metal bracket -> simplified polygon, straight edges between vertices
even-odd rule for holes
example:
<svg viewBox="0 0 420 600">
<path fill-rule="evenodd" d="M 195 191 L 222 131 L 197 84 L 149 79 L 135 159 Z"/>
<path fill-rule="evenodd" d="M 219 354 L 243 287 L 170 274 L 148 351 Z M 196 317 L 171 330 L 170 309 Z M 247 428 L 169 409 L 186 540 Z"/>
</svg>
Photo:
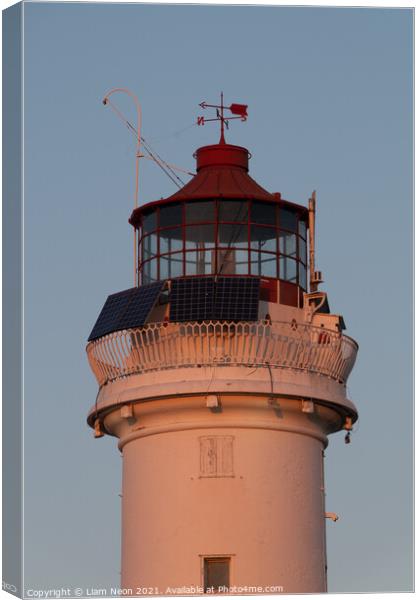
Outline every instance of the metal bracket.
<svg viewBox="0 0 420 600">
<path fill-rule="evenodd" d="M 329 518 L 330 519 L 334 522 L 336 522 L 339 518 L 339 517 L 336 513 L 330 512 L 326 512 L 325 514 L 325 518 Z"/>
<path fill-rule="evenodd" d="M 312 400 L 309 400 L 305 399 L 307 400 L 302 400 L 302 409 L 301 409 L 303 413 L 314 413 L 314 404 Z"/>
<path fill-rule="evenodd" d="M 216 408 L 219 406 L 219 402 L 218 397 L 217 395 L 208 395 L 206 398 L 206 407 L 209 408 Z"/>
<path fill-rule="evenodd" d="M 104 436 L 105 434 L 103 428 L 102 423 L 99 418 L 97 418 L 94 423 L 94 437 L 96 438 L 100 438 Z"/>
</svg>

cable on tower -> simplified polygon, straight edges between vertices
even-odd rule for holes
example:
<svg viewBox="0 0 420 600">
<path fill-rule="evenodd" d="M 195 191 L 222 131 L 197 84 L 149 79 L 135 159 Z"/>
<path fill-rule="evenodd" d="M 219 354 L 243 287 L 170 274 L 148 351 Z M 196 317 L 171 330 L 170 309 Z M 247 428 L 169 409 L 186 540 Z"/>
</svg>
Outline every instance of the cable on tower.
<svg viewBox="0 0 420 600">
<path fill-rule="evenodd" d="M 111 108 L 120 119 L 142 144 L 144 149 L 149 156 L 162 170 L 179 189 L 185 185 L 185 182 L 176 174 L 174 169 L 179 170 L 189 175 L 194 175 L 194 174 L 169 164 L 163 159 L 159 155 L 156 151 L 152 149 L 150 143 L 148 143 L 142 135 L 138 139 L 138 134 L 135 128 L 124 115 L 108 98 L 105 103 L 111 107 Z"/>
<path fill-rule="evenodd" d="M 166 140 L 170 139 L 174 137 L 178 137 L 186 131 L 195 127 L 196 127 L 197 123 L 193 122 L 188 125 L 169 134 L 162 137 L 156 138 L 151 140 L 153 144 L 154 143 L 159 143 Z"/>
</svg>

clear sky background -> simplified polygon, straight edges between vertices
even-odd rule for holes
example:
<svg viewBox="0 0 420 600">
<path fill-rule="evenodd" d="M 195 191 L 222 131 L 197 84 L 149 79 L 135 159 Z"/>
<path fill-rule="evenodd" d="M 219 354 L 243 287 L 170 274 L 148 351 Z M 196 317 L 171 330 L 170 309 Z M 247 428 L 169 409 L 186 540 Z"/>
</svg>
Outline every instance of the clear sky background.
<svg viewBox="0 0 420 600">
<path fill-rule="evenodd" d="M 349 382 L 349 395 L 361 413 L 350 445 L 344 445 L 343 432 L 332 436 L 326 454 L 327 510 L 340 514 L 338 523 L 327 522 L 329 591 L 404 591 L 412 589 L 412 160 L 412 10 L 370 9 L 82 4 L 29 3 L 25 3 L 25 467 L 25 563 L 27 588 L 118 586 L 120 565 L 120 509 L 121 459 L 113 437 L 94 440 L 85 420 L 98 389 L 85 355 L 86 339 L 108 294 L 132 286 L 132 231 L 127 222 L 133 203 L 135 138 L 100 100 L 111 87 L 126 86 L 138 95 L 143 108 L 143 135 L 166 160 L 193 171 L 195 148 L 218 140 L 216 126 L 194 127 L 200 101 L 215 102 L 223 89 L 226 101 L 249 104 L 249 121 L 232 123 L 227 141 L 248 147 L 252 154 L 251 175 L 267 189 L 304 205 L 314 188 L 317 192 L 317 268 L 322 269 L 332 311 L 344 314 L 348 334 L 360 343 L 359 359 Z M 141 162 L 140 203 L 172 194 L 177 188 L 153 163 Z M 134 123 L 135 113 L 132 102 L 122 94 L 113 99 Z"/>
</svg>

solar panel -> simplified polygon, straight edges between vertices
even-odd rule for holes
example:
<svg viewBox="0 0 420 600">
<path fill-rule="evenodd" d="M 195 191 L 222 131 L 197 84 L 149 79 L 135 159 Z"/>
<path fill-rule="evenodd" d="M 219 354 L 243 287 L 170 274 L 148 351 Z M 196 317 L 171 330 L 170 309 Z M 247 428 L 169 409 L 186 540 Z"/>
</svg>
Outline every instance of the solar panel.
<svg viewBox="0 0 420 600">
<path fill-rule="evenodd" d="M 211 320 L 214 303 L 215 289 L 214 277 L 195 277 L 187 279 L 176 279 L 172 281 L 170 296 L 170 321 L 184 321 Z"/>
<path fill-rule="evenodd" d="M 107 299 L 89 336 L 88 341 L 102 336 L 115 330 L 116 323 L 119 317 L 127 307 L 130 300 L 133 289 L 132 288 L 127 290 L 110 295 Z"/>
<path fill-rule="evenodd" d="M 219 277 L 217 281 L 214 308 L 214 318 L 218 320 L 227 320 L 254 321 L 258 319 L 259 292 L 260 284 L 260 279 L 252 277 Z"/>
<path fill-rule="evenodd" d="M 170 321 L 223 320 L 257 320 L 260 282 L 260 278 L 232 277 L 218 277 L 216 282 L 213 277 L 196 277 L 188 279 L 177 279 L 172 281 L 170 300 Z"/>
<path fill-rule="evenodd" d="M 142 326 L 145 322 L 153 307 L 162 289 L 164 283 L 160 281 L 151 284 L 126 290 L 110 295 L 107 299 L 87 341 L 91 341 L 114 331 Z"/>
<path fill-rule="evenodd" d="M 133 289 L 131 300 L 126 309 L 123 313 L 118 323 L 118 329 L 124 329 L 143 326 L 147 319 L 147 318 L 154 306 L 163 286 L 162 280 L 154 283 L 136 288 Z"/>
</svg>

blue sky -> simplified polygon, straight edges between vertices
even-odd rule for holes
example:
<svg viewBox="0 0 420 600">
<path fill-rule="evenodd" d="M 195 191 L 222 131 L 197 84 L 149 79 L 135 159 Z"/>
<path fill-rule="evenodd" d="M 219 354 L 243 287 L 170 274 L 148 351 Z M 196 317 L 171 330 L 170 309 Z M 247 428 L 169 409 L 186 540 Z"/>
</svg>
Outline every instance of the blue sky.
<svg viewBox="0 0 420 600">
<path fill-rule="evenodd" d="M 227 101 L 248 103 L 249 121 L 232 123 L 227 140 L 251 150 L 250 173 L 260 184 L 294 202 L 305 204 L 313 189 L 317 189 L 317 266 L 322 269 L 332 311 L 344 314 L 349 334 L 360 343 L 359 359 L 349 382 L 349 394 L 361 414 L 350 446 L 344 445 L 343 434 L 332 435 L 326 454 L 327 509 L 341 515 L 337 524 L 327 520 L 329 591 L 402 591 L 412 589 L 412 230 L 413 224 L 412 143 L 412 10 L 404 9 L 339 8 L 25 3 L 25 387 L 25 465 L 26 587 L 111 587 L 119 582 L 120 490 L 121 461 L 114 438 L 94 440 L 84 420 L 98 390 L 85 356 L 86 339 L 107 295 L 132 285 L 132 232 L 127 220 L 132 209 L 135 139 L 100 101 L 109 88 L 126 86 L 138 95 L 143 109 L 143 135 L 166 160 L 193 171 L 195 148 L 218 140 L 216 126 L 194 127 L 200 101 L 215 102 L 223 89 Z M 142 160 L 140 178 L 140 203 L 170 195 L 176 189 L 154 164 Z M 122 95 L 113 99 L 130 119 L 135 120 L 133 103 Z"/>
</svg>

